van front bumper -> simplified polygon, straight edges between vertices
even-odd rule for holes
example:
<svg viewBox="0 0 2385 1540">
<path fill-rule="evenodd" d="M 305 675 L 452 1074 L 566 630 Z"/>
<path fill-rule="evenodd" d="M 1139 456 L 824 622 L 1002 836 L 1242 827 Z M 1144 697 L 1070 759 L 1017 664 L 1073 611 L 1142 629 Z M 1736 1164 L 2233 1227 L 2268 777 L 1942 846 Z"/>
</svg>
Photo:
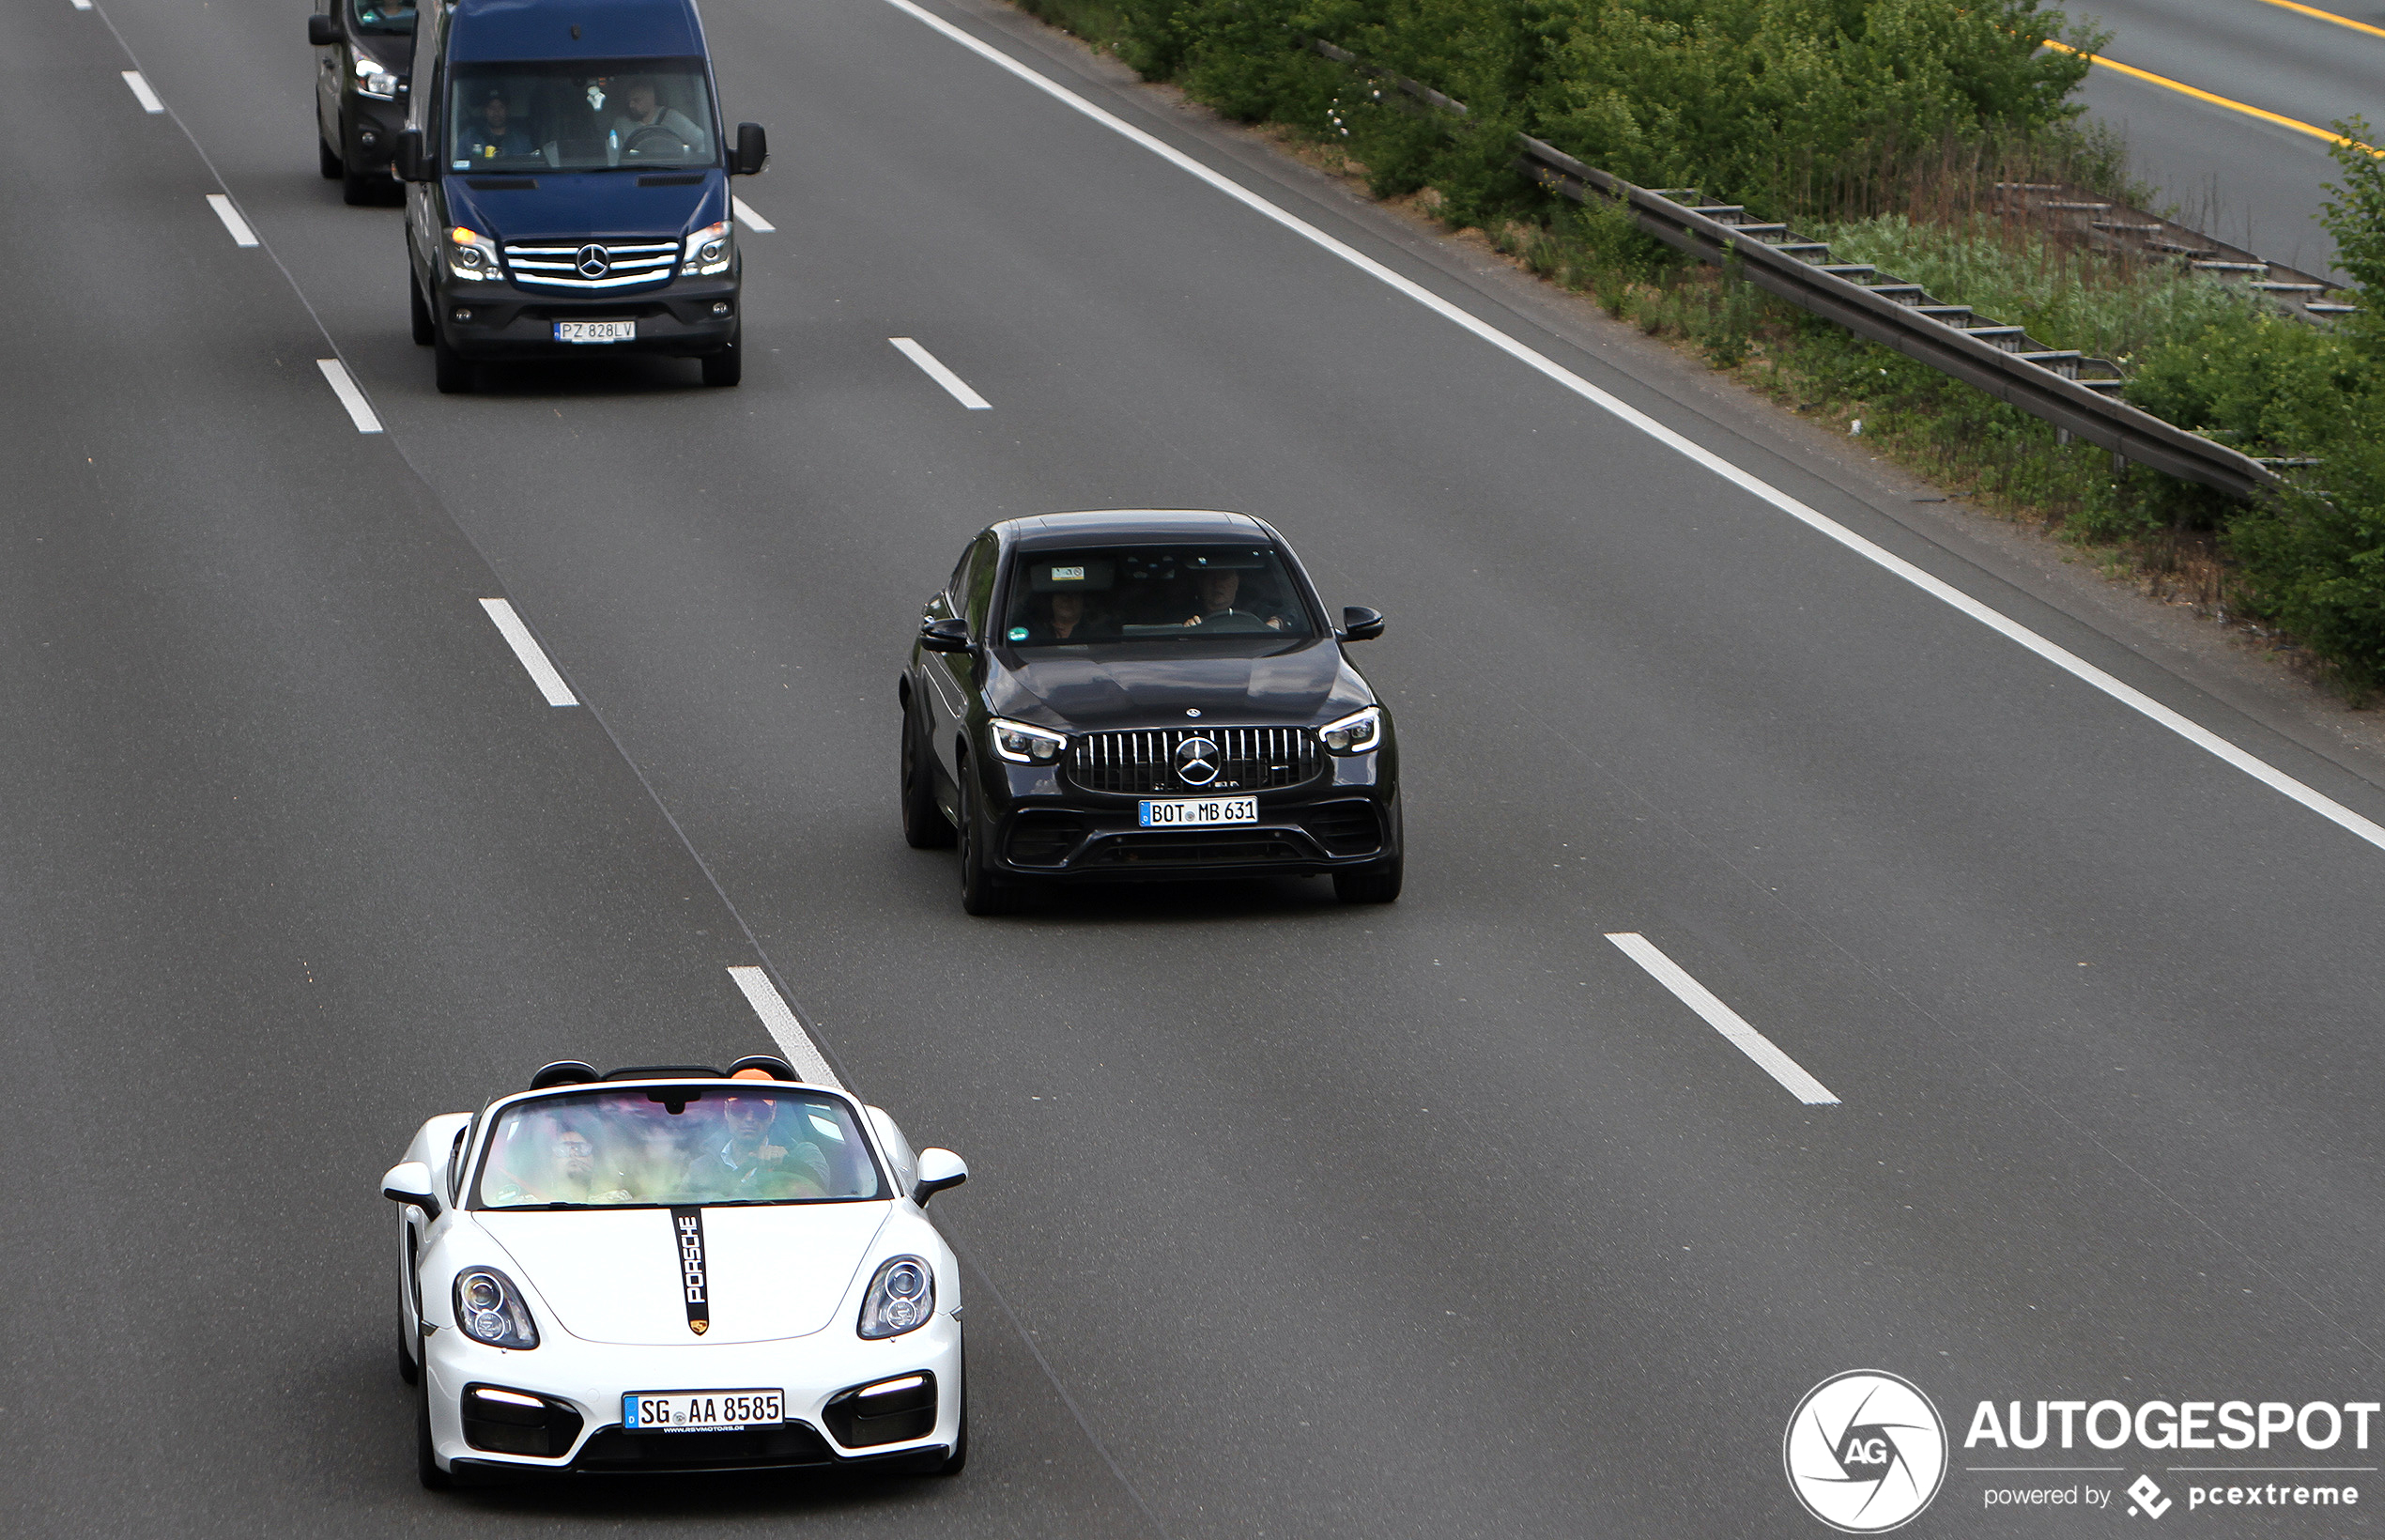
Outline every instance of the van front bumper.
<svg viewBox="0 0 2385 1540">
<path fill-rule="evenodd" d="M 679 281 L 638 296 L 594 300 L 536 295 L 509 284 L 442 284 L 437 300 L 437 323 L 454 352 L 476 361 L 625 353 L 697 358 L 720 352 L 737 340 L 741 308 L 738 284 L 733 280 Z M 554 339 L 558 320 L 624 320 L 637 323 L 634 340 L 599 344 L 561 343 Z"/>
</svg>

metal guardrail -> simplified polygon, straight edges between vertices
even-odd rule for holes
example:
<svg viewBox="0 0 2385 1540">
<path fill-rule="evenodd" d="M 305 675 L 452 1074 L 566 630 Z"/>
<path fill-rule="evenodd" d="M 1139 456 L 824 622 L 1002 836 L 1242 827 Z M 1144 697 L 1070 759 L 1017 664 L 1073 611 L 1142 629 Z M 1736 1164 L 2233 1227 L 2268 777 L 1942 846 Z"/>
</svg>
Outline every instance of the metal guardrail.
<svg viewBox="0 0 2385 1540">
<path fill-rule="evenodd" d="M 2125 382 L 2116 377 L 2085 380 L 2076 377 L 2085 360 L 2076 352 L 2045 348 L 2018 327 L 1999 327 L 1963 306 L 1941 303 L 1916 285 L 1885 279 L 1868 264 L 1831 264 L 1826 245 L 1797 240 L 1785 225 L 1746 221 L 1744 208 L 1678 201 L 1671 194 L 1698 198 L 1693 190 L 1640 188 L 1520 133 L 1517 167 L 1550 192 L 1580 203 L 1598 196 L 1626 206 L 1639 227 L 1662 242 L 1710 264 L 1736 267 L 1746 281 L 1860 336 L 1879 343 L 2130 461 L 2250 500 L 2280 489 L 2284 482 L 2261 461 L 2107 395 Z M 1392 81 L 1402 93 L 1432 108 L 1463 117 L 1465 105 L 1417 83 L 1379 70 L 1338 46 L 1312 39 L 1314 53 Z"/>
<path fill-rule="evenodd" d="M 1998 208 L 2066 232 L 2096 249 L 2152 260 L 2166 259 L 2218 279 L 2245 285 L 2303 319 L 2325 322 L 2359 308 L 2342 300 L 2343 289 L 2325 277 L 2263 257 L 2159 215 L 2096 196 L 2075 186 L 2058 183 L 1998 183 L 1995 188 Z"/>
</svg>

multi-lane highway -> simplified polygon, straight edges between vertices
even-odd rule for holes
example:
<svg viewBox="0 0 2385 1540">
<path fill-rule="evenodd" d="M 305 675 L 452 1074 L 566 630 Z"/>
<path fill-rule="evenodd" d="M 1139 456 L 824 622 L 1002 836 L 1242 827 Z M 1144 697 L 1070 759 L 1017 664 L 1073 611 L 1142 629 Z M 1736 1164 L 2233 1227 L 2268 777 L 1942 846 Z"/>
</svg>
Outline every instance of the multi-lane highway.
<svg viewBox="0 0 2385 1540">
<path fill-rule="evenodd" d="M 2275 700 L 2226 687 L 1905 500 L 1910 491 L 1608 327 L 1122 80 L 1007 10 L 931 0 L 927 13 L 1072 95 L 1064 100 L 886 0 L 713 0 L 725 116 L 770 127 L 774 169 L 747 182 L 746 383 L 706 391 L 686 363 L 493 369 L 482 394 L 443 398 L 408 332 L 399 214 L 347 207 L 314 169 L 303 8 L 168 0 L 20 0 L 0 65 L 11 122 L 0 632 L 0 1034 L 12 1075 L 0 1132 L 0 1402 L 11 1424 L 5 1528 L 38 1535 L 674 1532 L 1053 1536 L 1822 1534 L 1782 1476 L 1782 1427 L 1808 1386 L 1856 1366 L 1910 1377 L 1952 1424 L 1946 1485 L 1914 1533 L 2071 1533 L 2129 1525 L 2125 1510 L 1988 1509 L 1994 1482 L 2120 1486 L 2147 1472 L 2181 1502 L 2181 1464 L 2376 1467 L 2377 1451 L 1963 1450 L 1979 1400 L 2381 1400 L 2377 1026 L 2385 998 L 2385 774 Z M 845 1080 L 974 1172 L 935 1211 L 969 1262 L 974 1460 L 950 1483 L 699 1482 L 433 1496 L 413 1483 L 410 1401 L 390 1363 L 391 1216 L 374 1183 L 422 1116 L 475 1105 L 550 1058 L 718 1063 L 773 1042 L 729 968 L 765 968 Z M 950 855 L 903 848 L 894 797 L 897 665 L 920 600 L 990 517 L 1101 505 L 1238 507 L 1281 526 L 1336 603 L 1379 605 L 1392 627 L 1362 657 L 1401 719 L 1410 867 L 1396 907 L 1339 908 L 1322 882 L 1083 892 L 999 921 L 962 916 Z M 1837 1102 L 1808 1103 L 1642 965 L 1653 947 Z M 508 599 L 580 704 L 551 706 L 482 605 Z M 888 341 L 911 337 L 987 405 L 972 410 Z M 2311 1535 L 2365 1529 L 2368 1504 L 2274 1523 Z M 2037 1479 L 1983 1466 L 2097 1466 Z"/>
<path fill-rule="evenodd" d="M 2093 116 L 2126 135 L 2133 174 L 2158 186 L 2186 223 L 2272 259 L 2319 273 L 2332 268 L 2333 241 L 2317 221 L 2327 200 L 2326 184 L 2341 179 L 2318 131 L 2359 116 L 2385 133 L 2385 7 L 2350 0 L 2323 7 L 2284 0 L 2080 0 L 2067 8 L 2072 17 L 2116 34 L 2100 56 L 2128 69 L 2095 68 L 2079 93 Z"/>
</svg>

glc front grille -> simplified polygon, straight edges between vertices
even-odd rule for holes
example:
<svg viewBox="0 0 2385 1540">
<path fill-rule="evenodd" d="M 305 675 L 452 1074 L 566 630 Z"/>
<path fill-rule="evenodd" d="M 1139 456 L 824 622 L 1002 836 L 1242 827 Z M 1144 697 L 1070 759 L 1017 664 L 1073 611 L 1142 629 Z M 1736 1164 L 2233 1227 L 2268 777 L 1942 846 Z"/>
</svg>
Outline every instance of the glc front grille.
<svg viewBox="0 0 2385 1540">
<path fill-rule="evenodd" d="M 502 249 L 508 274 L 516 283 L 580 292 L 600 293 L 669 279 L 681 250 L 680 241 L 610 243 L 592 241 L 576 243 L 507 244 Z"/>
<path fill-rule="evenodd" d="M 1246 793 L 1298 785 L 1317 773 L 1321 755 L 1314 737 L 1305 729 L 1274 727 L 1230 727 L 1223 728 L 1177 728 L 1095 732 L 1079 736 L 1071 745 L 1067 763 L 1069 780 L 1085 790 L 1105 793 L 1193 794 L 1222 792 Z M 1185 743 L 1206 740 L 1212 752 L 1195 754 L 1200 766 L 1215 765 L 1213 778 L 1186 780 L 1184 769 L 1200 770 L 1178 757 Z"/>
</svg>

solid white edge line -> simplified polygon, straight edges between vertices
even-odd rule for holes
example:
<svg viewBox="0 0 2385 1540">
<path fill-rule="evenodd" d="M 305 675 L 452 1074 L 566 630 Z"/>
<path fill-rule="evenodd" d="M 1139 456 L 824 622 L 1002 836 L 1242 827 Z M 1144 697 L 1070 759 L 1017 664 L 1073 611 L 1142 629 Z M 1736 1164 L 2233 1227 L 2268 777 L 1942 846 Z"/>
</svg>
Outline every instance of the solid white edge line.
<svg viewBox="0 0 2385 1540">
<path fill-rule="evenodd" d="M 163 104 L 139 70 L 126 70 L 121 72 L 122 77 L 146 112 L 151 114 L 162 114 Z"/>
<path fill-rule="evenodd" d="M 732 209 L 735 219 L 756 233 L 769 233 L 775 231 L 776 226 L 757 213 L 741 197 L 732 196 Z"/>
<path fill-rule="evenodd" d="M 507 599 L 483 598 L 481 604 L 550 706 L 566 707 L 580 704 Z"/>
<path fill-rule="evenodd" d="M 777 1045 L 803 1080 L 842 1090 L 847 1089 L 834 1073 L 787 1002 L 777 990 L 762 968 L 750 965 L 730 965 L 727 970 Z"/>
<path fill-rule="evenodd" d="M 319 369 L 350 416 L 359 433 L 373 434 L 383 432 L 382 427 L 369 403 L 338 359 L 318 359 Z"/>
<path fill-rule="evenodd" d="M 206 194 L 207 201 L 230 234 L 238 247 L 256 247 L 260 242 L 226 194 Z"/>
<path fill-rule="evenodd" d="M 2379 849 L 2385 851 L 2385 828 L 2254 756 L 2064 649 L 1677 433 L 1531 348 L 1154 137 L 1117 117 L 908 0 L 885 2 L 1062 102 L 1162 158 L 1464 329 L 1588 402 L 2021 645 L 2083 682 Z"/>
<path fill-rule="evenodd" d="M 907 337 L 894 337 L 887 340 L 965 408 L 973 410 L 991 409 L 991 404 L 915 340 Z"/>
<path fill-rule="evenodd" d="M 1611 932 L 1607 938 L 1800 1101 L 1809 1105 L 1839 1105 L 1839 1099 L 1645 938 L 1635 932 Z"/>
</svg>

